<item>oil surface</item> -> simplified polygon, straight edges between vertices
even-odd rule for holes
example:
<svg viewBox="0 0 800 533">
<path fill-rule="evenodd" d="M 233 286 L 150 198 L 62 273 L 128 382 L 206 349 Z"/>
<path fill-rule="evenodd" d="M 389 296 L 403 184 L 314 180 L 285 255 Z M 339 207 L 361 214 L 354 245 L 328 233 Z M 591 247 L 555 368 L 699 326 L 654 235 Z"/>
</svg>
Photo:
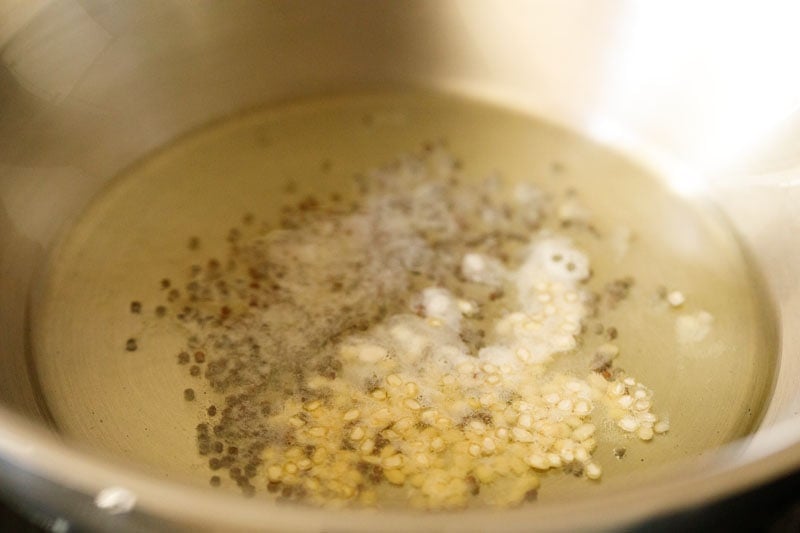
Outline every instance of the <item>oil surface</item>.
<svg viewBox="0 0 800 533">
<path fill-rule="evenodd" d="M 92 205 L 52 252 L 46 290 L 33 315 L 34 367 L 44 398 L 60 432 L 70 439 L 163 477 L 208 484 L 207 459 L 197 454 L 195 427 L 215 397 L 202 379 L 192 377 L 175 361 L 186 340 L 170 321 L 156 316 L 155 307 L 164 299 L 163 278 L 184 280 L 188 265 L 224 255 L 229 229 L 240 224 L 244 213 L 253 213 L 261 221 L 278 224 L 282 205 L 308 194 L 349 198 L 357 194 L 357 174 L 391 160 L 397 153 L 415 151 L 424 142 L 443 139 L 462 163 L 464 174 L 478 181 L 495 174 L 508 183 L 527 182 L 561 198 L 573 191 L 592 212 L 592 224 L 601 238 L 584 231 L 570 231 L 571 238 L 591 258 L 595 287 L 628 275 L 636 281 L 626 300 L 603 318 L 617 328 L 621 353 L 616 363 L 654 391 L 655 410 L 668 416 L 671 429 L 665 437 L 646 443 L 601 430 L 596 457 L 604 464 L 604 480 L 704 452 L 750 432 L 758 419 L 771 383 L 774 361 L 764 303 L 733 234 L 715 217 L 671 193 L 658 179 L 620 155 L 543 121 L 496 107 L 440 95 L 405 93 L 317 100 L 250 113 L 187 135 L 121 175 Z M 679 343 L 676 338 L 677 317 L 701 311 L 713 316 L 713 327 L 701 342 Z M 539 499 L 557 498 L 604 487 L 549 473 Z M 659 299 L 661 288 L 681 291 L 687 301 L 676 310 Z M 626 251 L 611 252 L 610 239 L 628 229 L 632 237 Z M 192 251 L 187 244 L 193 235 L 201 238 L 201 248 Z M 136 337 L 137 350 L 126 351 L 126 339 Z M 131 301 L 141 301 L 141 313 L 130 313 Z M 196 400 L 185 401 L 183 390 L 193 388 Z M 616 459 L 612 450 L 625 446 L 625 457 Z"/>
</svg>

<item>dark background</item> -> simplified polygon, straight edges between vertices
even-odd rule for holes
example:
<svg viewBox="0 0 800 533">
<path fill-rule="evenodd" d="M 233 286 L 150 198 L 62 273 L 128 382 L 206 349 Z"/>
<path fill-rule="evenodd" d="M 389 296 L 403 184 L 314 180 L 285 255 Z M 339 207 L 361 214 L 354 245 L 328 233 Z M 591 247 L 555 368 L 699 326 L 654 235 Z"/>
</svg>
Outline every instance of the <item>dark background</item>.
<svg viewBox="0 0 800 533">
<path fill-rule="evenodd" d="M 776 533 L 800 532 L 800 471 L 749 493 L 732 497 L 704 509 L 686 512 L 676 516 L 656 519 L 641 525 L 632 531 L 650 532 L 733 531 L 746 531 Z M 0 502 L 0 532 L 9 532 L 38 533 L 49 530 L 46 518 L 40 517 L 36 518 L 41 525 L 35 525 L 32 521 L 4 503 Z M 81 531 L 70 527 L 69 532 Z"/>
</svg>

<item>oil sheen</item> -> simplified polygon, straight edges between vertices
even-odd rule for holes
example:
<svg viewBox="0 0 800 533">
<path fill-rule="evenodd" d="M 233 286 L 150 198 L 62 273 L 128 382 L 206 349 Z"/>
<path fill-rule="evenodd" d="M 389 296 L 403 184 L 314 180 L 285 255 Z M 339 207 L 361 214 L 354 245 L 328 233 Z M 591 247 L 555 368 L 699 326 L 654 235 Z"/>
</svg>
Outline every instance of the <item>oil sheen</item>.
<svg viewBox="0 0 800 533">
<path fill-rule="evenodd" d="M 207 408 L 225 405 L 225 396 L 188 370 L 196 361 L 178 361 L 178 355 L 187 349 L 187 328 L 177 326 L 168 291 L 185 287 L 191 265 L 229 258 L 232 227 L 245 242 L 270 228 L 280 227 L 288 205 L 296 206 L 309 198 L 345 207 L 364 199 L 364 173 L 396 160 L 398 154 L 417 154 L 443 147 L 454 158 L 462 188 L 498 187 L 510 196 L 528 183 L 541 193 L 548 219 L 517 239 L 534 241 L 542 230 L 566 238 L 590 259 L 592 274 L 580 283 L 583 291 L 600 295 L 600 314 L 583 316 L 579 343 L 555 359 L 550 370 L 585 379 L 599 347 L 610 342 L 620 350 L 613 363 L 652 391 L 653 411 L 669 422 L 669 432 L 646 441 L 620 430 L 618 420 L 595 421 L 597 446 L 592 457 L 603 469 L 602 481 L 587 480 L 552 468 L 540 473 L 539 502 L 608 490 L 632 475 L 658 471 L 658 467 L 708 452 L 755 429 L 772 382 L 775 348 L 768 305 L 736 239 L 721 219 L 697 200 L 677 196 L 664 181 L 621 155 L 569 131 L 522 113 L 446 95 L 413 92 L 348 96 L 303 102 L 249 112 L 189 133 L 115 177 L 51 252 L 44 290 L 32 314 L 32 368 L 56 429 L 67 439 L 160 477 L 208 486 L 210 456 L 198 454 L 197 424 L 214 422 Z M 508 310 L 502 301 L 487 305 L 486 327 Z M 507 245 L 501 253 L 518 257 L 524 244 Z M 426 280 L 411 282 L 408 296 L 425 288 Z M 237 488 L 225 474 L 220 488 Z M 259 491 L 266 483 L 266 474 L 258 473 Z M 402 498 L 390 485 L 385 495 Z M 608 306 L 623 291 L 625 299 Z"/>
</svg>

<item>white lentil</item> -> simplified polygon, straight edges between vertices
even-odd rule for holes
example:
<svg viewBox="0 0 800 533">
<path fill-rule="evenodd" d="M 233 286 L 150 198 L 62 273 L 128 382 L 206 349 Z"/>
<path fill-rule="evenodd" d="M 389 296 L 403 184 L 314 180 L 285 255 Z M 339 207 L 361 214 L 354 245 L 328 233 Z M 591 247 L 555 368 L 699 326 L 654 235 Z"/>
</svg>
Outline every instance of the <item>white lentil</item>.
<svg viewBox="0 0 800 533">
<path fill-rule="evenodd" d="M 371 454 L 374 448 L 375 442 L 371 439 L 367 439 L 362 442 L 362 443 L 359 449 L 363 454 L 367 455 Z"/>
<path fill-rule="evenodd" d="M 373 398 L 374 398 L 378 400 L 384 400 L 388 397 L 387 396 L 386 392 L 382 389 L 375 389 L 371 394 Z"/>
<path fill-rule="evenodd" d="M 346 421 L 352 421 L 358 419 L 360 415 L 360 411 L 357 409 L 349 409 L 343 416 L 343 420 Z"/>
<path fill-rule="evenodd" d="M 634 403 L 634 400 L 632 396 L 628 395 L 622 395 L 617 401 L 618 404 L 622 407 L 627 409 L 628 408 Z"/>
<path fill-rule="evenodd" d="M 547 458 L 541 455 L 537 454 L 533 454 L 526 458 L 526 462 L 532 467 L 539 470 L 545 470 L 550 469 L 551 465 Z"/>
<path fill-rule="evenodd" d="M 572 433 L 572 438 L 579 442 L 583 441 L 590 437 L 594 434 L 596 429 L 593 424 L 583 424 L 575 429 Z"/>
<path fill-rule="evenodd" d="M 616 396 L 620 396 L 624 394 L 625 392 L 625 385 L 622 383 L 618 382 L 614 382 L 610 387 L 609 391 L 612 395 Z"/>
<path fill-rule="evenodd" d="M 470 316 L 475 314 L 478 310 L 478 306 L 473 302 L 461 299 L 457 301 L 460 312 L 466 316 Z"/>
<path fill-rule="evenodd" d="M 552 394 L 547 394 L 544 398 L 545 402 L 552 405 L 556 404 L 561 400 L 560 396 L 556 393 L 550 393 Z"/>
<path fill-rule="evenodd" d="M 558 409 L 562 411 L 569 412 L 571 412 L 573 407 L 573 401 L 569 399 L 565 399 L 560 401 L 557 405 Z"/>
<path fill-rule="evenodd" d="M 328 456 L 327 450 L 322 447 L 317 447 L 312 457 L 313 462 L 318 465 L 324 463 Z"/>
<path fill-rule="evenodd" d="M 314 437 L 324 437 L 327 433 L 327 428 L 319 426 L 311 428 L 308 432 L 308 434 Z"/>
<path fill-rule="evenodd" d="M 656 423 L 655 422 L 654 429 L 655 433 L 662 434 L 667 432 L 670 428 L 669 423 L 666 421 L 660 421 Z"/>
<path fill-rule="evenodd" d="M 421 406 L 420 405 L 416 400 L 409 398 L 407 398 L 403 403 L 404 406 L 411 410 L 416 411 L 420 410 Z"/>
<path fill-rule="evenodd" d="M 595 480 L 599 479 L 602 475 L 602 470 L 600 466 L 595 463 L 591 462 L 586 465 L 585 470 L 586 477 L 590 479 Z"/>
<path fill-rule="evenodd" d="M 580 383 L 576 381 L 570 381 L 566 383 L 565 388 L 571 392 L 579 392 L 583 389 L 583 385 Z"/>
<path fill-rule="evenodd" d="M 516 403 L 516 407 L 518 411 L 523 412 L 531 411 L 533 408 L 531 404 L 527 402 L 523 401 L 519 401 Z"/>
<path fill-rule="evenodd" d="M 397 485 L 402 485 L 405 481 L 406 477 L 404 473 L 398 470 L 384 470 L 383 474 L 386 479 L 391 483 Z"/>
<path fill-rule="evenodd" d="M 452 424 L 450 420 L 446 418 L 442 417 L 443 418 L 438 418 L 436 421 L 436 426 L 440 429 L 444 429 L 449 428 Z"/>
<path fill-rule="evenodd" d="M 685 296 L 679 291 L 675 290 L 668 293 L 667 298 L 668 303 L 673 307 L 680 307 L 685 301 Z"/>
<path fill-rule="evenodd" d="M 644 422 L 655 423 L 657 419 L 657 418 L 653 413 L 649 412 L 642 412 L 637 415 L 637 416 L 639 420 Z"/>
<path fill-rule="evenodd" d="M 373 421 L 386 422 L 390 421 L 392 416 L 390 410 L 387 408 L 383 408 L 373 413 L 372 416 Z"/>
<path fill-rule="evenodd" d="M 399 468 L 402 464 L 402 457 L 399 453 L 385 458 L 382 461 L 382 466 L 385 468 Z"/>
<path fill-rule="evenodd" d="M 575 451 L 575 459 L 581 463 L 585 463 L 589 460 L 590 456 L 589 452 L 583 447 L 578 447 Z"/>
<path fill-rule="evenodd" d="M 532 434 L 527 430 L 519 427 L 515 427 L 510 431 L 514 439 L 520 442 L 534 442 L 534 438 Z"/>
<path fill-rule="evenodd" d="M 648 441 L 652 439 L 654 435 L 653 429 L 645 426 L 646 427 L 640 427 L 636 435 L 642 440 Z"/>
<path fill-rule="evenodd" d="M 434 409 L 425 409 L 420 415 L 420 419 L 424 422 L 430 425 L 435 425 L 438 417 L 438 412 Z"/>
<path fill-rule="evenodd" d="M 574 461 L 575 457 L 573 451 L 569 449 L 563 449 L 560 454 L 560 455 L 564 462 L 568 464 Z"/>
<path fill-rule="evenodd" d="M 471 420 L 469 424 L 469 428 L 479 435 L 481 435 L 485 432 L 486 428 L 485 424 L 479 420 Z"/>
<path fill-rule="evenodd" d="M 396 387 L 402 385 L 402 380 L 399 376 L 395 374 L 390 374 L 392 375 L 387 376 L 386 381 L 388 384 Z"/>
<path fill-rule="evenodd" d="M 280 466 L 274 465 L 270 465 L 267 470 L 267 474 L 270 481 L 280 481 L 282 477 L 282 470 Z"/>
<path fill-rule="evenodd" d="M 639 427 L 639 423 L 631 416 L 626 416 L 619 420 L 618 425 L 621 429 L 627 432 L 631 432 L 635 431 Z"/>
<path fill-rule="evenodd" d="M 575 414 L 580 415 L 586 415 L 590 413 L 591 407 L 589 403 L 585 401 L 578 401 L 575 405 L 574 410 Z"/>
</svg>

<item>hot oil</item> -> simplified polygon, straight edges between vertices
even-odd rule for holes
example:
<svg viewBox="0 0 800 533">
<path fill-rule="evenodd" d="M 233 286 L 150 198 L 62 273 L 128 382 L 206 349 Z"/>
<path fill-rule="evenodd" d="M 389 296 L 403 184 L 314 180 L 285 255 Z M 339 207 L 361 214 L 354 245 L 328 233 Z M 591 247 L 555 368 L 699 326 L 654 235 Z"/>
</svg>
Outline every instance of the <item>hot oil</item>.
<svg viewBox="0 0 800 533">
<path fill-rule="evenodd" d="M 33 317 L 34 366 L 45 399 L 59 430 L 67 437 L 112 456 L 121 457 L 158 476 L 208 484 L 208 458 L 197 454 L 196 425 L 208 418 L 208 405 L 224 405 L 224 399 L 210 390 L 205 380 L 177 363 L 177 355 L 185 348 L 186 334 L 171 317 L 156 314 L 171 289 L 184 284 L 189 266 L 225 257 L 231 227 L 257 232 L 242 221 L 246 212 L 271 228 L 279 224 L 283 206 L 311 195 L 345 204 L 359 198 L 359 174 L 393 159 L 398 153 L 416 151 L 425 142 L 444 139 L 476 187 L 495 174 L 503 183 L 531 182 L 561 203 L 573 199 L 591 211 L 591 224 L 562 224 L 551 216 L 550 227 L 568 236 L 589 255 L 594 274 L 586 287 L 602 294 L 612 281 L 629 277 L 632 285 L 627 297 L 612 309 L 603 304 L 599 318 L 587 320 L 580 351 L 560 356 L 555 366 L 584 377 L 595 347 L 615 335 L 621 353 L 615 363 L 654 391 L 654 410 L 670 419 L 670 432 L 647 443 L 625 435 L 610 424 L 600 428 L 596 457 L 608 482 L 627 473 L 702 453 L 750 432 L 758 421 L 772 379 L 774 347 L 765 303 L 733 235 L 713 214 L 671 193 L 658 179 L 616 153 L 547 123 L 503 109 L 440 95 L 406 93 L 329 99 L 254 112 L 206 128 L 180 139 L 121 175 L 89 209 L 52 253 L 46 292 Z M 603 485 L 548 472 L 539 493 L 540 501 L 604 489 Z M 698 343 L 682 344 L 676 341 L 676 318 L 703 310 L 714 317 L 709 335 Z M 675 309 L 663 300 L 664 292 L 679 290 L 687 300 Z M 139 313 L 130 312 L 133 301 L 142 303 Z M 223 475 L 222 486 L 233 485 Z"/>
</svg>

